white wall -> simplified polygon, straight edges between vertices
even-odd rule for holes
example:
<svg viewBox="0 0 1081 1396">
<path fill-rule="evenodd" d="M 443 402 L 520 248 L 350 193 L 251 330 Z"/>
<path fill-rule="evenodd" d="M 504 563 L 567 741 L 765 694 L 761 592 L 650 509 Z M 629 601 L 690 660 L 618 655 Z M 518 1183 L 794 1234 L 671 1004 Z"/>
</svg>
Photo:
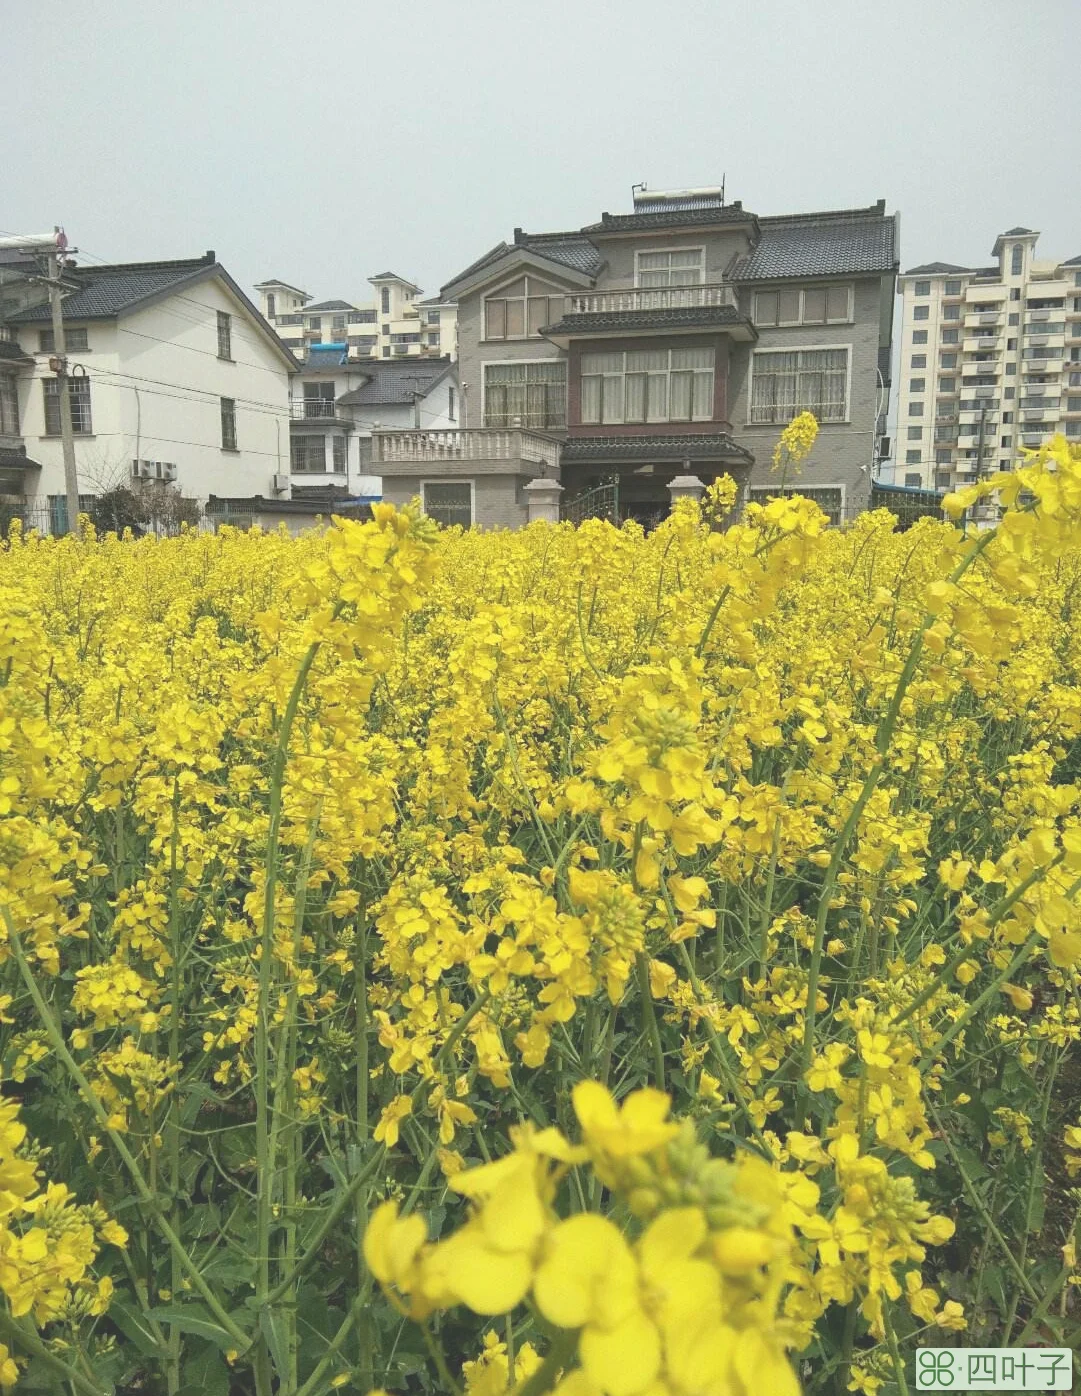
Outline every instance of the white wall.
<svg viewBox="0 0 1081 1396">
<path fill-rule="evenodd" d="M 70 363 L 84 365 L 91 380 L 92 436 L 76 436 L 76 459 L 82 493 L 97 493 L 130 479 L 132 458 L 175 462 L 177 487 L 186 497 L 272 495 L 272 478 L 289 470 L 289 369 L 224 283 L 210 279 L 113 322 L 87 322 L 89 350 L 69 353 Z M 24 386 L 23 429 L 29 455 L 43 465 L 32 504 L 44 505 L 47 495 L 64 493 L 63 456 L 59 437 L 45 437 L 42 377 L 50 377 L 47 355 L 38 355 L 33 380 Z M 221 448 L 221 397 L 232 398 L 236 405 L 237 451 Z M 233 362 L 217 358 L 217 310 L 231 314 Z M 20 340 L 32 353 L 37 349 L 37 326 L 22 329 Z"/>
</svg>

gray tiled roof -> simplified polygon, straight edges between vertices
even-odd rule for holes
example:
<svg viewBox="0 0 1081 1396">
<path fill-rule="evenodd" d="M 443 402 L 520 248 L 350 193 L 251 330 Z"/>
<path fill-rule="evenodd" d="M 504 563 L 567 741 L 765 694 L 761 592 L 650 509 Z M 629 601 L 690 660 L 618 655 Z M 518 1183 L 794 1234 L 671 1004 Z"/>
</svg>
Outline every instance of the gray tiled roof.
<svg viewBox="0 0 1081 1396">
<path fill-rule="evenodd" d="M 1031 235 L 1035 230 L 1020 226 L 1016 226 L 1007 230 L 999 235 L 1004 237 L 1024 235 Z"/>
<path fill-rule="evenodd" d="M 1081 255 L 1078 255 L 1063 262 L 1062 265 L 1065 266 L 1081 265 Z"/>
<path fill-rule="evenodd" d="M 963 273 L 968 272 L 972 268 L 936 261 L 910 268 L 904 275 L 936 274 Z"/>
<path fill-rule="evenodd" d="M 69 294 L 63 301 L 64 319 L 70 322 L 114 317 L 145 299 L 184 283 L 215 265 L 215 253 L 209 252 L 199 259 L 79 268 L 64 272 L 64 278 L 78 284 L 80 289 Z M 18 312 L 9 318 L 15 323 L 50 321 L 52 315 L 47 303 Z"/>
<path fill-rule="evenodd" d="M 419 292 L 420 288 L 406 278 L 400 276 L 392 271 L 386 271 L 375 276 L 367 278 L 370 283 L 385 281 L 389 280 L 399 282 L 415 291 Z"/>
<path fill-rule="evenodd" d="M 754 459 L 752 454 L 733 440 L 727 433 L 667 435 L 571 437 L 564 442 L 561 453 L 561 464 L 587 463 L 697 460 L 697 461 L 721 459 L 751 464 Z"/>
<path fill-rule="evenodd" d="M 369 375 L 368 381 L 338 398 L 338 402 L 345 405 L 400 405 L 412 403 L 414 393 L 427 393 L 450 369 L 450 358 L 441 358 L 392 360 L 385 363 L 376 361 L 365 365 L 362 371 Z"/>
<path fill-rule="evenodd" d="M 693 327 L 710 328 L 737 324 L 750 325 L 749 321 L 733 305 L 688 307 L 609 313 L 577 313 L 563 316 L 557 323 L 546 327 L 545 333 L 577 334 L 596 331 L 672 328 L 679 329 Z"/>
<path fill-rule="evenodd" d="M 0 448 L 0 466 L 8 468 L 25 469 L 41 469 L 40 463 L 27 457 L 24 450 L 12 448 Z"/>
<path fill-rule="evenodd" d="M 526 235 L 515 245 L 525 247 L 536 255 L 589 276 L 595 276 L 599 271 L 603 262 L 600 252 L 593 243 L 586 238 L 570 236 L 558 238 Z"/>
<path fill-rule="evenodd" d="M 32 357 L 26 354 L 15 341 L 0 338 L 0 360 L 12 363 L 33 363 Z"/>
<path fill-rule="evenodd" d="M 604 212 L 600 222 L 586 226 L 582 231 L 586 233 L 599 233 L 659 229 L 672 226 L 682 227 L 689 226 L 712 225 L 725 222 L 743 222 L 754 219 L 754 215 L 744 210 L 738 201 L 723 207 L 696 208 L 666 212 L 644 213 L 617 215 Z"/>
<path fill-rule="evenodd" d="M 897 256 L 895 220 L 879 207 L 869 209 L 806 215 L 792 215 L 760 218 L 761 238 L 752 252 L 738 261 L 728 276 L 734 281 L 757 281 L 795 277 L 885 273 L 895 269 Z"/>
<path fill-rule="evenodd" d="M 303 306 L 303 313 L 306 315 L 313 312 L 348 311 L 359 309 L 354 304 L 339 299 L 333 299 L 313 304 Z"/>
</svg>

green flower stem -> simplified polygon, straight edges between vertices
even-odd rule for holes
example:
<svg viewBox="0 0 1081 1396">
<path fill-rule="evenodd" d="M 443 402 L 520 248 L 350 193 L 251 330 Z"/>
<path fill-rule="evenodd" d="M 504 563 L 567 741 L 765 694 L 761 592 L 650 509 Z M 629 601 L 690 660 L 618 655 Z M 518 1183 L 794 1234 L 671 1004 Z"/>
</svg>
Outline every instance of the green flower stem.
<svg viewBox="0 0 1081 1396">
<path fill-rule="evenodd" d="M 971 1002 L 932 1049 L 928 1049 L 917 1064 L 921 1074 L 926 1071 L 947 1045 L 963 1030 L 979 1011 L 1027 958 L 1039 939 L 1038 932 L 1032 932 L 1006 967 L 976 999 Z"/>
<path fill-rule="evenodd" d="M 371 1302 L 371 1280 L 359 1291 L 353 1304 L 327 1346 L 325 1351 L 309 1377 L 297 1391 L 297 1396 L 316 1396 L 324 1390 L 323 1381 L 330 1368 L 335 1365 L 337 1355 L 363 1312 Z"/>
<path fill-rule="evenodd" d="M 57 1356 L 36 1334 L 23 1328 L 6 1312 L 0 1309 L 0 1335 L 15 1349 L 34 1358 L 50 1369 L 59 1378 L 69 1383 L 73 1391 L 80 1393 L 84 1396 L 112 1396 L 116 1389 L 111 1382 L 103 1384 L 92 1380 Z"/>
<path fill-rule="evenodd" d="M 183 967 L 182 962 L 178 872 L 180 793 L 179 778 L 174 778 L 170 851 L 168 920 L 170 940 L 170 1015 L 168 1049 L 169 1081 L 176 1082 L 180 1069 L 180 1021 Z M 181 1229 L 180 1202 L 180 1146 L 178 1093 L 174 1085 L 166 1104 L 165 1136 L 171 1209 L 170 1224 L 179 1236 Z M 175 1396 L 181 1385 L 181 1330 L 171 1323 L 168 1334 L 166 1369 L 166 1380 L 169 1396 Z M 170 1256 L 171 1288 L 174 1295 L 180 1291 L 181 1273 L 178 1259 L 174 1251 Z"/>
<path fill-rule="evenodd" d="M 665 1071 L 663 1046 L 649 982 L 649 971 L 647 955 L 640 951 L 635 954 L 635 966 L 636 976 L 642 1008 L 643 1027 L 651 1044 L 654 1058 L 655 1085 L 660 1090 L 665 1090 Z"/>
<path fill-rule="evenodd" d="M 462 1396 L 462 1387 L 453 1377 L 448 1367 L 442 1347 L 435 1337 L 431 1330 L 431 1323 L 427 1320 L 422 1320 L 419 1324 L 427 1348 L 435 1364 L 440 1380 L 443 1384 L 441 1396 Z"/>
<path fill-rule="evenodd" d="M 27 961 L 19 938 L 7 908 L 0 908 L 6 926 L 9 945 L 25 985 L 56 1054 L 71 1076 L 80 1094 L 103 1132 L 109 1139 L 132 1179 L 138 1196 L 153 1217 L 184 1272 L 217 1321 L 241 1347 L 248 1347 L 250 1339 L 223 1307 L 188 1254 L 147 1183 L 137 1162 L 128 1149 L 122 1137 L 109 1123 L 107 1114 L 80 1068 L 71 1055 L 58 1026 L 42 995 Z"/>
<path fill-rule="evenodd" d="M 883 1317 L 889 1351 L 894 1365 L 894 1373 L 898 1388 L 899 1396 L 909 1396 L 909 1390 L 905 1373 L 903 1360 L 900 1354 L 896 1335 L 889 1316 L 888 1307 L 883 1307 Z"/>
</svg>

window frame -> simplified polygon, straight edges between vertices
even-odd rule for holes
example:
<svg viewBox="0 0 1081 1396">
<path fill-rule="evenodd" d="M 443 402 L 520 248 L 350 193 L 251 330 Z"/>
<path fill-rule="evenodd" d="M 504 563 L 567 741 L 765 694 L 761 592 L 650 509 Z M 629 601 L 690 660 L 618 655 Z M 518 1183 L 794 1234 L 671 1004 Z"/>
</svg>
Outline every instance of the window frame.
<svg viewBox="0 0 1081 1396">
<path fill-rule="evenodd" d="M 702 245 L 688 245 L 636 248 L 634 252 L 634 289 L 670 289 L 673 283 L 669 280 L 667 287 L 643 287 L 640 278 L 640 256 L 692 252 L 700 254 L 701 264 L 701 279 L 697 282 L 683 282 L 676 285 L 706 285 L 706 246 Z M 670 278 L 672 269 L 669 261 L 668 273 Z"/>
<path fill-rule="evenodd" d="M 292 435 L 290 441 L 290 473 L 307 476 L 331 473 L 327 468 L 326 433 L 305 432 Z M 306 453 L 309 448 L 308 443 L 314 440 L 319 440 L 322 444 L 322 466 L 318 469 L 310 469 L 307 464 L 299 465 L 294 456 L 294 445 L 303 442 Z"/>
<path fill-rule="evenodd" d="M 88 327 L 65 325 L 65 352 L 90 352 L 88 340 Z M 38 331 L 39 345 L 37 354 L 55 354 L 55 338 L 53 329 L 49 327 Z"/>
<path fill-rule="evenodd" d="M 234 362 L 232 351 L 232 316 L 229 312 L 218 309 L 216 313 L 217 337 L 217 356 L 221 361 Z"/>
<path fill-rule="evenodd" d="M 569 400 L 569 359 L 564 356 L 549 356 L 544 358 L 534 358 L 486 360 L 481 360 L 481 425 L 487 427 L 488 410 L 487 397 L 488 392 L 487 371 L 490 367 L 517 366 L 539 364 L 560 364 L 564 366 L 563 397 L 563 425 L 534 427 L 523 424 L 522 430 L 542 432 L 561 432 L 567 430 L 567 423 Z M 494 429 L 515 430 L 512 424 Z"/>
<path fill-rule="evenodd" d="M 220 449 L 231 453 L 239 451 L 236 406 L 236 399 L 225 396 L 219 396 L 220 433 L 221 441 Z M 227 438 L 226 423 L 228 418 L 231 424 L 231 443 Z M 229 405 L 227 413 L 226 403 Z"/>
<path fill-rule="evenodd" d="M 668 346 L 651 352 L 667 353 L 668 361 L 665 370 L 628 370 L 626 362 L 628 354 L 637 350 L 615 349 L 589 352 L 623 356 L 623 365 L 619 373 L 587 373 L 584 368 L 585 352 L 580 356 L 578 368 L 579 394 L 578 424 L 585 426 L 628 425 L 632 426 L 665 425 L 710 422 L 715 421 L 716 397 L 716 346 L 711 344 L 697 347 L 706 349 L 712 357 L 712 364 L 707 368 L 689 369 L 672 367 L 671 356 L 690 346 Z M 658 375 L 663 371 L 666 381 L 665 400 L 666 416 L 650 418 L 648 414 L 648 388 L 646 398 L 646 415 L 642 418 L 629 419 L 627 413 L 627 380 L 631 375 L 649 371 Z M 601 416 L 595 421 L 586 419 L 583 412 L 584 386 L 586 377 L 617 378 L 621 383 L 620 397 L 623 403 L 623 411 L 618 421 L 606 421 L 603 416 L 603 387 L 601 397 Z M 684 417 L 671 416 L 672 378 L 674 373 L 709 376 L 709 403 L 707 416 L 693 415 L 694 384 L 691 385 L 691 415 Z"/>
<path fill-rule="evenodd" d="M 331 473 L 348 475 L 348 437 L 341 434 L 334 434 L 331 438 L 331 460 L 332 468 Z"/>
<path fill-rule="evenodd" d="M 545 325 L 556 323 L 551 319 L 552 309 L 550 303 L 554 298 L 564 302 L 569 293 L 565 291 L 553 291 L 546 289 L 535 294 L 530 291 L 530 277 L 540 285 L 547 287 L 555 283 L 553 278 L 547 280 L 539 274 L 523 271 L 481 298 L 481 342 L 499 343 L 536 341 L 544 338 L 539 329 L 530 332 L 529 307 L 531 301 L 544 298 L 547 302 Z M 507 318 L 507 304 L 521 302 L 523 334 L 506 334 Z M 489 333 L 488 305 L 497 302 L 502 303 L 504 331 L 503 335 L 493 335 Z M 524 283 L 524 293 L 520 296 L 510 296 L 498 293 L 518 283 Z M 562 316 L 562 304 L 557 319 Z"/>
<path fill-rule="evenodd" d="M 767 427 L 788 424 L 776 418 L 770 421 L 757 422 L 752 420 L 754 400 L 754 382 L 756 374 L 756 361 L 761 354 L 845 351 L 847 358 L 845 382 L 845 411 L 843 417 L 827 420 L 819 419 L 820 428 L 851 423 L 852 397 L 853 343 L 847 342 L 830 344 L 796 344 L 773 348 L 753 349 L 750 358 L 746 393 L 747 419 L 744 424 L 745 428 L 762 426 Z M 799 405 L 796 412 L 809 409 Z"/>
<path fill-rule="evenodd" d="M 90 377 L 84 374 L 67 376 L 68 390 L 71 409 L 73 435 L 87 437 L 94 436 Z M 54 376 L 41 379 L 43 390 L 43 436 L 50 438 L 59 438 L 62 434 L 60 412 L 59 377 Z M 56 413 L 56 430 L 50 430 L 50 398 Z M 79 422 L 84 406 L 86 425 L 80 427 Z M 75 397 L 84 397 L 85 401 L 77 405 Z"/>
<path fill-rule="evenodd" d="M 468 528 L 476 527 L 476 482 L 474 478 L 448 477 L 436 477 L 419 480 L 419 489 L 421 512 L 424 517 L 434 518 L 433 514 L 429 514 L 425 492 L 428 487 L 434 485 L 465 485 L 469 487 L 470 497 L 469 507 L 470 517 Z M 444 523 L 436 519 L 440 526 L 456 526 Z"/>
<path fill-rule="evenodd" d="M 17 378 L 14 374 L 0 373 L 0 435 L 21 437 L 20 422 L 20 410 Z"/>
<path fill-rule="evenodd" d="M 854 320 L 854 281 L 841 282 L 814 282 L 792 286 L 779 284 L 773 287 L 756 288 L 754 295 L 753 320 L 754 325 L 766 329 L 785 329 L 807 325 L 815 327 L 852 324 Z M 797 293 L 799 300 L 799 318 L 795 320 L 781 320 L 779 302 L 777 313 L 778 318 L 771 322 L 760 320 L 758 309 L 759 297 L 763 295 L 780 296 L 784 291 Z M 806 292 L 820 290 L 826 292 L 826 319 L 808 321 L 806 317 Z M 828 318 L 829 291 L 844 291 L 846 295 L 846 315 L 842 318 Z"/>
</svg>

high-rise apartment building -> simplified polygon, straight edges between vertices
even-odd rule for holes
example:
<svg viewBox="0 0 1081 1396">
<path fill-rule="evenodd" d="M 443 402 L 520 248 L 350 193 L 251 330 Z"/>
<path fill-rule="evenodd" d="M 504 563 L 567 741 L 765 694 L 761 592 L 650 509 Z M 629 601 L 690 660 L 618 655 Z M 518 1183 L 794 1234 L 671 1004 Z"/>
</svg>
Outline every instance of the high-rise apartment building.
<svg viewBox="0 0 1081 1396">
<path fill-rule="evenodd" d="M 339 298 L 313 304 L 308 293 L 276 279 L 257 284 L 261 310 L 286 344 L 303 363 L 311 347 L 340 346 L 352 360 L 377 358 L 393 359 L 413 357 L 456 358 L 456 305 L 437 296 L 420 301 L 421 288 L 390 271 L 368 279 L 375 291 L 375 298 L 360 305 Z"/>
<path fill-rule="evenodd" d="M 1036 259 L 1037 231 L 1015 226 L 994 240 L 994 265 L 974 269 L 937 261 L 913 268 L 898 278 L 903 302 L 897 426 L 893 453 L 895 483 L 926 488 L 950 488 L 1020 463 L 1024 453 L 1058 431 L 1081 444 L 1081 255 L 1060 263 Z"/>
</svg>

